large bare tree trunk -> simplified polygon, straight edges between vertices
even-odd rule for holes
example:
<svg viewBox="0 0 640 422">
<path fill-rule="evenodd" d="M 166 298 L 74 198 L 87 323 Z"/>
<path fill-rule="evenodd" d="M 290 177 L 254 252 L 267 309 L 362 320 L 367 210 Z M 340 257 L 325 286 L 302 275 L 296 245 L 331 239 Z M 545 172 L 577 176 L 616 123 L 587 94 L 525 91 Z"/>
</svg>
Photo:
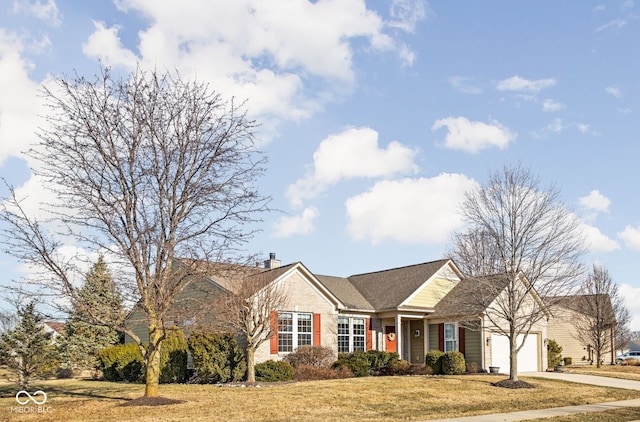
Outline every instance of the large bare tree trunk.
<svg viewBox="0 0 640 422">
<path fill-rule="evenodd" d="M 252 346 L 248 346 L 246 350 L 247 366 L 247 381 L 250 382 L 255 382 L 255 350 Z"/>
<path fill-rule="evenodd" d="M 518 381 L 518 370 L 517 372 L 518 364 L 517 341 L 517 337 L 514 332 L 509 339 L 510 353 L 510 371 L 509 380 L 514 381 Z"/>
<path fill-rule="evenodd" d="M 159 393 L 160 362 L 161 352 L 162 331 L 155 321 L 151 321 L 148 326 L 149 330 L 149 344 L 146 353 L 145 380 L 145 397 L 157 397 Z"/>
</svg>

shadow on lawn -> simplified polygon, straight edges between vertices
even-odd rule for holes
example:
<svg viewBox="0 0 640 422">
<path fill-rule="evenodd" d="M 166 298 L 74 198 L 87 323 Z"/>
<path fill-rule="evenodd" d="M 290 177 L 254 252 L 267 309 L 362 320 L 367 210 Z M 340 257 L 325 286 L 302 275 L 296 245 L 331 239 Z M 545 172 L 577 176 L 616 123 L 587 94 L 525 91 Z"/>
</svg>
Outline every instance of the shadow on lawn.
<svg viewBox="0 0 640 422">
<path fill-rule="evenodd" d="M 85 386 L 71 385 L 67 386 L 63 385 L 44 385 L 36 383 L 28 388 L 29 391 L 35 391 L 40 390 L 45 391 L 48 397 L 61 396 L 83 398 L 94 398 L 123 401 L 129 401 L 133 398 L 122 395 L 127 393 L 118 387 L 107 387 L 102 385 L 97 388 L 93 388 L 89 385 Z M 0 398 L 7 398 L 14 397 L 19 390 L 16 385 L 6 384 L 0 386 Z"/>
</svg>

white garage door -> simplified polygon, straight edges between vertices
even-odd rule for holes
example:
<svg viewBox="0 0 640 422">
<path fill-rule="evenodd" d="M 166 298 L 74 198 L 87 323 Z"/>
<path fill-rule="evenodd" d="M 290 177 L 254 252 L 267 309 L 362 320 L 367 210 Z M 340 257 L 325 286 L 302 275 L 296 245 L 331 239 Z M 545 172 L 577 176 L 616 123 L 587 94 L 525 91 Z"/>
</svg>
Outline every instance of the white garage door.
<svg viewBox="0 0 640 422">
<path fill-rule="evenodd" d="M 518 372 L 525 372 L 538 371 L 538 340 L 539 334 L 529 334 L 524 345 L 518 354 Z M 491 337 L 492 360 L 491 366 L 498 366 L 501 373 L 508 373 L 510 365 L 509 354 L 509 344 L 508 337 L 493 333 Z M 518 335 L 517 344 L 521 344 L 523 335 Z"/>
</svg>

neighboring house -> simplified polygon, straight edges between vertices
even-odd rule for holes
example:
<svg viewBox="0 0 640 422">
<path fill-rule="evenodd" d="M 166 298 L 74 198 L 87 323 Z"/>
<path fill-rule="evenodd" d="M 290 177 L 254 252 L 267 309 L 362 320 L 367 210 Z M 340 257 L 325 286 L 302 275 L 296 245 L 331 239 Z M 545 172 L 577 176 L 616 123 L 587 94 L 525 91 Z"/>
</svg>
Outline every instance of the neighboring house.
<svg viewBox="0 0 640 422">
<path fill-rule="evenodd" d="M 50 321 L 46 321 L 43 323 L 44 331 L 47 333 L 51 333 L 51 340 L 54 341 L 61 335 L 65 334 L 65 323 L 61 322 Z"/>
<path fill-rule="evenodd" d="M 640 342 L 638 341 L 630 341 L 628 347 L 628 351 L 640 351 Z"/>
<path fill-rule="evenodd" d="M 562 357 L 571 357 L 573 364 L 592 364 L 596 357 L 592 345 L 580 335 L 579 327 L 583 326 L 586 319 L 591 318 L 585 310 L 589 308 L 588 304 L 592 295 L 574 295 L 576 296 L 555 297 L 553 301 L 558 303 L 553 312 L 553 317 L 548 322 L 548 337 L 556 341 L 562 348 Z M 612 309 L 603 314 L 611 316 L 604 323 L 609 338 L 601 356 L 603 363 L 615 364 L 615 317 Z M 605 304 L 611 309 L 611 302 L 607 295 L 601 295 Z"/>
<path fill-rule="evenodd" d="M 301 345 L 320 345 L 332 348 L 336 353 L 373 350 L 396 352 L 408 362 L 424 364 L 427 351 L 434 349 L 445 351 L 456 350 L 462 352 L 468 362 L 476 362 L 485 370 L 492 366 L 499 366 L 503 372 L 508 370 L 508 344 L 505 337 L 496 334 L 496 328 L 487 323 L 484 306 L 464 307 L 462 299 L 472 289 L 476 288 L 472 282 L 465 280 L 453 261 L 448 259 L 345 277 L 338 277 L 314 274 L 300 262 L 282 266 L 272 253 L 264 268 L 249 269 L 249 277 L 259 277 L 265 283 L 277 283 L 287 292 L 288 302 L 286 308 L 274 310 L 271 320 L 277 334 L 259 347 L 255 356 L 256 362 L 281 359 Z M 184 290 L 182 296 L 189 298 L 192 304 L 181 311 L 181 315 L 171 322 L 188 330 L 190 325 L 201 323 L 206 314 L 212 317 L 211 302 L 221 291 L 234 292 L 234 277 L 213 275 L 192 281 Z M 536 371 L 546 369 L 546 321 L 535 326 L 520 354 L 519 369 Z M 144 339 L 146 329 L 143 312 L 134 309 L 126 322 Z M 198 300 L 193 300 L 194 292 L 198 292 Z"/>
</svg>

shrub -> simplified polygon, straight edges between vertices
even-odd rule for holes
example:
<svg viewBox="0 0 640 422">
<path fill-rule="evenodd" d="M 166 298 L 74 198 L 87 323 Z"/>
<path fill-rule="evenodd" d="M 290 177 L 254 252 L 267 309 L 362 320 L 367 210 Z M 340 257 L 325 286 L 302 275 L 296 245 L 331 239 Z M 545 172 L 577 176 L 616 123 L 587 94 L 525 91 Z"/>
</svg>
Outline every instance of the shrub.
<svg viewBox="0 0 640 422">
<path fill-rule="evenodd" d="M 626 359 L 621 361 L 621 365 L 624 366 L 640 366 L 640 359 Z"/>
<path fill-rule="evenodd" d="M 426 365 L 431 368 L 433 375 L 439 375 L 443 373 L 442 364 L 444 353 L 439 350 L 431 350 L 426 354 L 425 361 Z"/>
<path fill-rule="evenodd" d="M 294 379 L 297 381 L 303 381 L 320 380 L 335 379 L 348 378 L 353 377 L 353 373 L 346 367 L 342 367 L 338 369 L 322 368 L 316 366 L 304 365 L 299 365 L 294 368 Z"/>
<path fill-rule="evenodd" d="M 193 332 L 189 338 L 188 343 L 188 347 L 191 353 L 193 361 L 193 366 L 197 374 L 198 382 L 203 383 L 212 383 L 240 381 L 244 378 L 246 371 L 246 363 L 244 352 L 239 347 L 235 338 L 232 334 L 226 334 L 222 335 L 204 332 Z"/>
<path fill-rule="evenodd" d="M 442 359 L 442 370 L 445 375 L 459 375 L 465 373 L 466 367 L 464 356 L 461 352 L 457 351 L 450 351 L 445 353 Z"/>
<path fill-rule="evenodd" d="M 479 364 L 476 362 L 468 362 L 466 365 L 466 372 L 471 374 L 475 374 L 480 372 L 481 369 Z"/>
<path fill-rule="evenodd" d="M 397 359 L 390 362 L 384 367 L 380 370 L 380 374 L 383 375 L 393 376 L 400 375 L 407 375 L 409 372 L 412 365 L 408 362 L 404 360 Z"/>
<path fill-rule="evenodd" d="M 125 344 L 107 347 L 101 350 L 98 355 L 99 365 L 105 380 L 110 381 L 144 382 L 143 360 L 140 350 L 136 344 Z"/>
<path fill-rule="evenodd" d="M 386 368 L 399 360 L 399 355 L 395 352 L 389 352 L 374 350 L 370 350 L 366 352 L 365 357 L 369 364 L 369 369 L 371 374 L 377 375 L 381 373 Z"/>
<path fill-rule="evenodd" d="M 562 346 L 560 346 L 554 339 L 549 339 L 547 345 L 548 368 L 549 367 L 551 368 L 560 365 L 562 358 L 561 354 L 562 350 Z"/>
<path fill-rule="evenodd" d="M 173 329 L 167 332 L 167 336 L 161 345 L 160 370 L 160 383 L 182 383 L 186 381 L 187 375 L 187 351 L 188 347 L 186 338 L 182 331 Z"/>
<path fill-rule="evenodd" d="M 255 373 L 257 381 L 269 382 L 286 381 L 293 379 L 294 369 L 289 362 L 268 360 L 268 361 L 261 363 L 255 365 Z"/>
<path fill-rule="evenodd" d="M 302 366 L 310 366 L 320 368 L 329 368 L 335 359 L 334 350 L 328 347 L 316 346 L 300 346 L 293 352 L 286 356 L 285 360 L 295 367 Z"/>
<path fill-rule="evenodd" d="M 432 375 L 432 371 L 431 367 L 421 364 L 411 364 L 411 365 L 408 370 L 407 375 Z"/>
<path fill-rule="evenodd" d="M 68 379 L 73 377 L 73 372 L 71 368 L 61 367 L 57 369 L 56 374 L 56 378 L 61 379 Z"/>
<path fill-rule="evenodd" d="M 357 377 L 362 377 L 370 375 L 370 365 L 366 353 L 361 351 L 350 353 L 341 353 L 338 355 L 338 359 L 332 366 L 333 369 L 338 369 L 345 367 L 352 371 L 353 375 Z"/>
<path fill-rule="evenodd" d="M 564 357 L 563 359 L 565 367 L 566 366 L 572 365 L 572 357 Z"/>
</svg>

